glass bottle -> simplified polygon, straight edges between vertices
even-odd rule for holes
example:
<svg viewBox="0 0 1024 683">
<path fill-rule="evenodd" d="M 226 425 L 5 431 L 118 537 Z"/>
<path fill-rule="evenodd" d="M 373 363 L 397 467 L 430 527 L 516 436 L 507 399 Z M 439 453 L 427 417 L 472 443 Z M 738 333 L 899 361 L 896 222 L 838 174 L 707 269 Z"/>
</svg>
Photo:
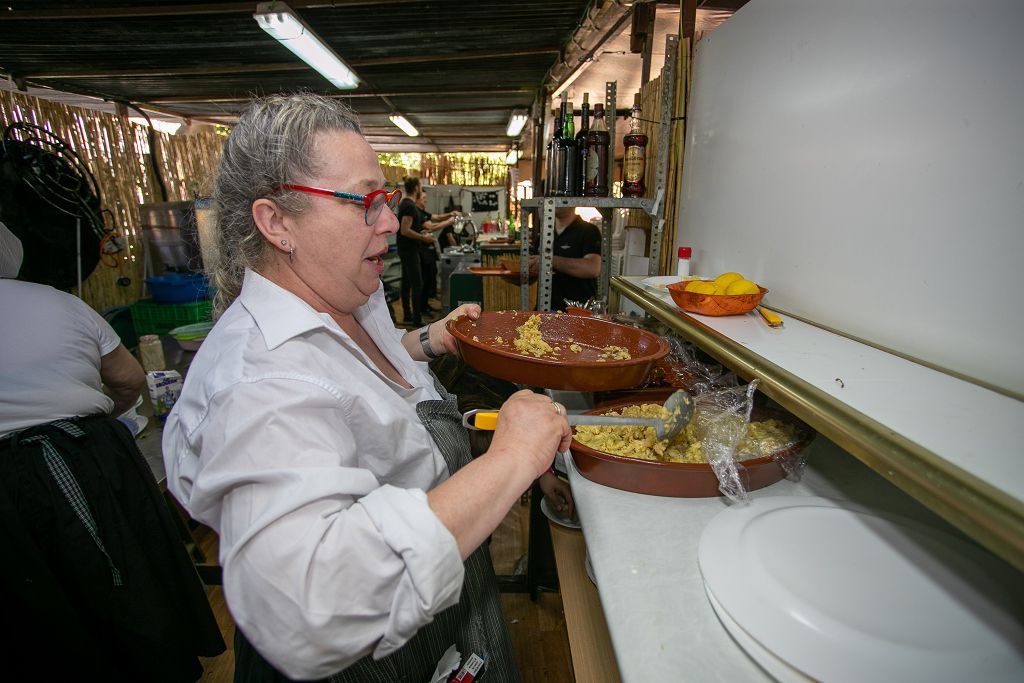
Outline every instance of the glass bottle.
<svg viewBox="0 0 1024 683">
<path fill-rule="evenodd" d="M 553 133 L 547 147 L 546 172 L 544 196 L 552 196 L 556 194 L 557 182 L 559 175 L 557 159 L 557 151 L 561 134 L 562 123 L 560 114 L 556 113 L 554 119 Z"/>
<path fill-rule="evenodd" d="M 574 113 L 572 101 L 567 103 L 567 112 L 564 117 L 561 143 L 562 155 L 564 159 L 560 187 L 564 196 L 576 196 L 577 172 L 577 164 L 578 158 L 576 149 L 574 123 Z"/>
<path fill-rule="evenodd" d="M 590 113 L 589 98 L 589 94 L 585 93 L 583 102 L 581 106 L 581 123 L 579 132 L 575 135 L 576 153 L 577 158 L 576 167 L 576 173 L 574 177 L 574 184 L 572 192 L 573 196 L 582 196 L 585 179 L 587 152 L 586 137 L 589 130 Z"/>
<path fill-rule="evenodd" d="M 630 122 L 630 133 L 623 137 L 624 154 L 622 196 L 627 197 L 640 197 L 644 195 L 646 190 L 644 180 L 646 165 L 646 153 L 648 142 L 648 136 L 641 131 L 641 117 L 640 94 L 636 93 L 634 100 Z"/>
<path fill-rule="evenodd" d="M 562 140 L 566 116 L 567 102 L 563 99 L 561 103 L 558 117 L 556 119 L 556 137 L 554 141 L 552 172 L 552 186 L 549 194 L 553 196 L 565 196 L 564 176 L 565 162 L 565 149 L 562 144 Z"/>
<path fill-rule="evenodd" d="M 162 370 L 166 370 L 166 364 L 161 341 L 159 336 L 154 334 L 147 334 L 139 337 L 139 348 L 140 358 L 143 369 L 147 372 Z"/>
<path fill-rule="evenodd" d="M 594 119 L 586 137 L 586 145 L 587 151 L 584 178 L 583 196 L 607 197 L 609 193 L 608 178 L 608 170 L 610 139 L 605 118 L 604 105 L 596 102 L 594 109 Z"/>
</svg>

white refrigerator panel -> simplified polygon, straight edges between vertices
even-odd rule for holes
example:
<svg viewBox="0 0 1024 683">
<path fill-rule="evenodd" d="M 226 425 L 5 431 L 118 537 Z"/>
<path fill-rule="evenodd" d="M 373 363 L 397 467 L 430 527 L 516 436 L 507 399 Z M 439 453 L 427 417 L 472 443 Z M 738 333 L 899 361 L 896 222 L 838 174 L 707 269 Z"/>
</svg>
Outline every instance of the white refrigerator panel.
<svg viewBox="0 0 1024 683">
<path fill-rule="evenodd" d="M 688 124 L 678 243 L 694 247 L 693 272 L 712 276 L 727 270 L 738 270 L 771 290 L 765 302 L 840 331 L 1019 394 L 1024 394 L 1024 95 L 1024 3 L 1017 0 L 954 1 L 950 0 L 753 0 L 698 44 Z"/>
</svg>

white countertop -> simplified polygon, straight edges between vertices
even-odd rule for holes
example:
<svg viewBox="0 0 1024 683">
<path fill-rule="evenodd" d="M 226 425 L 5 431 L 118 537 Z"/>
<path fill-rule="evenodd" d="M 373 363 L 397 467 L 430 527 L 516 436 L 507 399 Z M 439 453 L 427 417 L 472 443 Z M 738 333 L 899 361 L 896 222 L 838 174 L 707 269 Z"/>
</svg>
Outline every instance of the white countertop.
<svg viewBox="0 0 1024 683">
<path fill-rule="evenodd" d="M 567 457 L 566 465 L 617 660 L 623 681 L 718 681 L 727 682 L 771 680 L 730 637 L 709 604 L 698 565 L 698 542 L 707 523 L 727 506 L 724 498 L 670 498 L 642 495 L 606 487 L 582 477 Z M 751 497 L 806 495 L 845 500 L 915 519 L 962 538 L 959 532 L 831 442 L 819 435 L 806 451 L 808 464 L 801 482 L 783 481 L 752 493 Z"/>
</svg>

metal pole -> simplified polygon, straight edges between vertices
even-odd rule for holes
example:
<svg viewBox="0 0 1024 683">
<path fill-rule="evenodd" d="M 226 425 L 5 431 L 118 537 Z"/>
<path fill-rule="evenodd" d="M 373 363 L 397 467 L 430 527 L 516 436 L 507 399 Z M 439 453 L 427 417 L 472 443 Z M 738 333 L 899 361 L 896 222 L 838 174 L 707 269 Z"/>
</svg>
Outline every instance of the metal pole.
<svg viewBox="0 0 1024 683">
<path fill-rule="evenodd" d="M 676 68 L 679 42 L 678 35 L 669 35 L 666 39 L 666 57 L 661 76 L 661 107 L 658 134 L 658 147 L 655 168 L 656 199 L 651 216 L 651 240 L 649 254 L 648 274 L 654 276 L 659 274 L 660 267 L 666 196 L 667 198 L 667 172 L 669 149 L 671 144 L 672 116 Z"/>
<path fill-rule="evenodd" d="M 76 259 L 77 281 L 77 296 L 82 299 L 82 286 L 81 247 L 81 217 L 76 217 Z"/>
<path fill-rule="evenodd" d="M 541 229 L 539 274 L 537 304 L 537 309 L 543 311 L 550 311 L 551 307 L 553 264 L 553 246 L 555 226 L 555 203 L 554 198 L 546 197 L 543 204 L 543 212 Z"/>
</svg>

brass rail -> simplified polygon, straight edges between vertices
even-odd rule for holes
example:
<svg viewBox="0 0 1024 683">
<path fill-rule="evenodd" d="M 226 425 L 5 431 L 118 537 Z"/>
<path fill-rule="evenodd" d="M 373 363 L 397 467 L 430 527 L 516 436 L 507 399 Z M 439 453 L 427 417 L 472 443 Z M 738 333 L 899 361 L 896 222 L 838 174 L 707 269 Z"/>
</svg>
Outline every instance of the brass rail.
<svg viewBox="0 0 1024 683">
<path fill-rule="evenodd" d="M 1024 502 L 1016 499 L 862 413 L 691 317 L 679 313 L 675 306 L 652 294 L 636 283 L 617 277 L 611 280 L 612 288 L 635 303 L 745 379 L 759 378 L 760 390 L 829 439 L 984 546 L 1024 572 Z"/>
</svg>

